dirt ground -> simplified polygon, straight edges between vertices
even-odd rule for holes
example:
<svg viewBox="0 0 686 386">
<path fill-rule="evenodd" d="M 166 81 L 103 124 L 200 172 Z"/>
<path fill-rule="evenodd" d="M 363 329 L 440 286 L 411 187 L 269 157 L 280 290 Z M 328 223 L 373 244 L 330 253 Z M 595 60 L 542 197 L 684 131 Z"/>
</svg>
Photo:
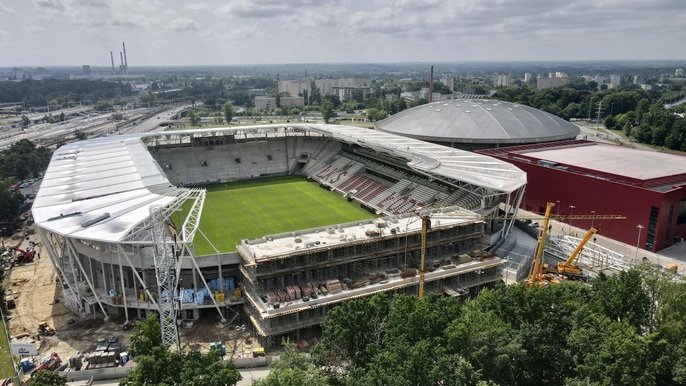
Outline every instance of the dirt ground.
<svg viewBox="0 0 686 386">
<path fill-rule="evenodd" d="M 97 341 L 112 336 L 118 336 L 124 348 L 128 347 L 132 330 L 124 331 L 121 328 L 123 320 L 105 322 L 101 319 L 87 318 L 72 312 L 60 303 L 55 303 L 59 289 L 56 283 L 56 276 L 47 252 L 38 241 L 37 236 L 31 235 L 30 240 L 36 242 L 40 258 L 36 255 L 34 262 L 13 267 L 5 282 L 7 296 L 15 296 L 16 308 L 8 312 L 9 336 L 14 337 L 21 334 L 29 334 L 21 341 L 30 341 L 35 343 L 39 352 L 39 359 L 56 352 L 63 361 L 76 352 L 86 353 L 95 349 Z M 249 338 L 250 334 L 243 329 L 236 328 L 235 321 L 230 325 L 219 322 L 214 310 L 205 310 L 205 315 L 195 322 L 192 327 L 184 325 L 179 328 L 182 351 L 192 350 L 207 351 L 211 342 L 222 341 L 227 348 L 227 355 L 235 358 L 251 356 L 253 350 L 257 345 L 256 340 Z M 55 328 L 56 334 L 50 337 L 37 337 L 37 326 L 42 321 Z M 21 240 L 20 248 L 24 249 L 29 246 L 29 241 L 16 236 L 11 240 L 5 240 L 6 244 L 14 246 Z"/>
</svg>

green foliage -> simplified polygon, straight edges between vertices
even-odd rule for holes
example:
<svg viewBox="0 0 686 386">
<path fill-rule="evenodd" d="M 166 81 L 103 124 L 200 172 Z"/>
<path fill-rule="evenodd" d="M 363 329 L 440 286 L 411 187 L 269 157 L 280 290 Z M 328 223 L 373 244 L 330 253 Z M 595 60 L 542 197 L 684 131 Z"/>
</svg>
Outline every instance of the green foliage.
<svg viewBox="0 0 686 386">
<path fill-rule="evenodd" d="M 284 351 L 280 354 L 279 360 L 272 363 L 270 367 L 270 372 L 266 378 L 261 380 L 256 380 L 251 384 L 254 386 L 317 386 L 329 384 L 325 375 L 318 366 L 315 365 L 311 359 L 298 352 L 296 345 L 289 341 L 284 341 L 283 344 Z"/>
<path fill-rule="evenodd" d="M 118 92 L 122 96 L 132 95 L 132 85 L 96 80 L 77 80 L 55 79 L 47 79 L 45 80 L 25 80 L 21 82 L 0 82 L 0 101 L 7 102 L 22 102 L 26 107 L 52 105 L 57 107 L 68 104 L 78 103 L 83 100 L 96 101 L 115 97 Z"/>
<path fill-rule="evenodd" d="M 231 361 L 221 361 L 217 353 L 213 351 L 204 354 L 194 351 L 187 353 L 173 352 L 161 347 L 156 347 L 148 354 L 136 358 L 137 363 L 133 370 L 119 382 L 119 386 L 170 386 L 174 385 L 195 386 L 218 386 L 235 385 L 242 377 Z"/>
<path fill-rule="evenodd" d="M 454 298 L 427 297 L 423 300 L 401 295 L 389 300 L 382 296 L 356 300 L 339 306 L 330 311 L 322 327 L 324 336 L 312 353 L 314 360 L 338 383 L 353 385 L 412 385 L 451 384 L 478 385 L 682 385 L 686 380 L 686 284 L 671 281 L 669 274 L 644 266 L 610 277 L 602 275 L 593 281 L 592 287 L 572 282 L 543 287 L 525 288 L 521 285 L 484 290 L 475 298 L 463 302 Z"/>
<path fill-rule="evenodd" d="M 13 192 L 9 190 L 10 184 L 1 180 L 0 181 L 0 224 L 13 222 L 20 214 L 20 208 L 24 200 L 21 194 L 17 192 Z"/>
<path fill-rule="evenodd" d="M 234 110 L 232 105 L 230 104 L 225 104 L 223 110 L 223 112 L 224 118 L 227 124 L 231 124 L 232 119 L 234 115 Z"/>
<path fill-rule="evenodd" d="M 0 153 L 0 179 L 5 179 L 11 177 L 22 179 L 30 177 L 34 177 L 46 169 L 51 157 L 51 151 L 43 147 L 37 147 L 29 140 L 23 139 Z"/>
<path fill-rule="evenodd" d="M 198 126 L 201 121 L 201 118 L 198 112 L 194 110 L 192 110 L 188 112 L 187 115 L 189 118 L 191 126 Z"/>
<path fill-rule="evenodd" d="M 31 386 L 66 386 L 67 378 L 61 375 L 55 371 L 37 371 L 33 376 L 31 382 Z"/>
<path fill-rule="evenodd" d="M 159 317 L 151 313 L 146 319 L 135 322 L 135 330 L 131 337 L 131 343 L 129 351 L 134 357 L 149 355 L 152 355 L 155 350 L 160 348 L 164 348 L 161 335 L 161 329 Z"/>
<path fill-rule="evenodd" d="M 325 123 L 329 123 L 329 120 L 335 116 L 335 112 L 334 114 L 333 109 L 334 108 L 333 103 L 327 99 L 326 99 L 324 100 L 323 100 L 320 106 L 320 112 L 325 122 Z"/>
</svg>

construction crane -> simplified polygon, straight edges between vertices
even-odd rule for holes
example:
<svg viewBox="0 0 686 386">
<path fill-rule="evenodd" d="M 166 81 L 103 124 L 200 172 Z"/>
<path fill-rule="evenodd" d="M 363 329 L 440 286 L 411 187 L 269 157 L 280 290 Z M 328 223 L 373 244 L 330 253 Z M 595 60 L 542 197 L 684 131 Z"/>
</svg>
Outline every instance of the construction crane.
<svg viewBox="0 0 686 386">
<path fill-rule="evenodd" d="M 561 275 L 572 277 L 582 277 L 582 270 L 580 266 L 574 262 L 576 260 L 587 243 L 595 234 L 597 231 L 595 228 L 591 227 L 586 233 L 577 246 L 567 259 L 567 260 L 563 262 L 559 262 L 554 269 L 554 272 Z"/>
<path fill-rule="evenodd" d="M 150 229 L 150 238 L 153 244 L 154 257 L 153 256 L 158 288 L 158 300 L 157 302 L 160 319 L 162 342 L 165 346 L 176 350 L 180 350 L 180 345 L 176 319 L 175 299 L 174 298 L 177 266 L 177 262 L 174 250 L 165 233 L 165 208 L 158 205 L 150 206 L 150 216 L 151 220 Z"/>
<path fill-rule="evenodd" d="M 551 209 L 556 205 L 553 203 L 547 203 L 547 207 L 544 216 L 531 216 L 503 217 L 489 218 L 478 215 L 471 216 L 467 215 L 458 217 L 466 219 L 481 220 L 510 220 L 514 219 L 527 220 L 544 220 L 544 224 L 539 231 L 538 243 L 534 257 L 534 262 L 529 276 L 525 282 L 527 286 L 535 284 L 541 285 L 547 283 L 552 279 L 550 275 L 543 271 L 542 258 L 549 225 L 549 220 L 554 219 L 558 221 L 572 220 L 621 220 L 627 217 L 620 215 L 599 215 L 595 214 L 591 215 L 551 215 Z M 417 208 L 415 212 L 422 222 L 418 293 L 419 300 L 424 298 L 426 247 L 427 233 L 431 226 L 431 213 L 422 214 L 421 211 L 429 208 Z M 452 218 L 457 216 L 448 216 Z"/>
<path fill-rule="evenodd" d="M 420 268 L 419 273 L 418 296 L 420 300 L 424 298 L 425 269 L 426 252 L 426 248 L 427 234 L 431 226 L 431 220 L 429 214 L 423 214 L 425 215 L 420 215 L 422 223 L 421 238 Z"/>
<path fill-rule="evenodd" d="M 539 230 L 538 242 L 537 245 L 529 275 L 525 281 L 525 286 L 527 287 L 535 285 L 543 285 L 547 284 L 552 280 L 543 272 L 542 265 L 542 260 L 546 237 L 547 237 L 548 226 L 550 218 L 551 210 L 555 205 L 554 203 L 547 203 L 546 211 L 544 216 L 543 225 Z"/>
</svg>

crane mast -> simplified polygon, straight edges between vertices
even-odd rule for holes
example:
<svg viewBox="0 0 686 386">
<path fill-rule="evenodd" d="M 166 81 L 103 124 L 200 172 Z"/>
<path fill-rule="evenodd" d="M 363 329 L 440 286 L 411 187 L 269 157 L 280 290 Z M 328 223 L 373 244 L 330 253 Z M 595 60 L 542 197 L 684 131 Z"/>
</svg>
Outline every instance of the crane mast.
<svg viewBox="0 0 686 386">
<path fill-rule="evenodd" d="M 421 238 L 421 243 L 420 264 L 419 275 L 418 296 L 419 300 L 424 298 L 425 269 L 426 251 L 427 232 L 431 225 L 431 220 L 429 214 L 421 216 L 422 223 Z"/>
<path fill-rule="evenodd" d="M 529 276 L 525 281 L 525 286 L 545 284 L 542 269 L 542 260 L 547 234 L 551 211 L 551 210 L 556 204 L 548 202 L 547 205 L 544 217 L 543 224 L 540 228 L 537 246 L 534 257 Z"/>
<path fill-rule="evenodd" d="M 163 206 L 150 206 L 150 217 L 152 221 L 150 227 L 150 234 L 153 245 L 154 259 L 154 263 L 158 288 L 158 306 L 161 329 L 162 343 L 167 347 L 179 350 L 180 346 L 176 320 L 175 299 L 174 300 L 177 266 L 175 252 L 170 241 L 165 234 L 165 210 Z"/>
</svg>

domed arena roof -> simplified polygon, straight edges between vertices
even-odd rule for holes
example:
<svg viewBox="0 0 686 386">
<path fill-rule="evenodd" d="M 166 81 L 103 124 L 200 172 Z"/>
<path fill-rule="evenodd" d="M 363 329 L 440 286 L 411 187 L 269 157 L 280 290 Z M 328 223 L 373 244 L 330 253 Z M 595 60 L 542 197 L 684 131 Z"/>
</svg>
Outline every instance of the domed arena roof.
<svg viewBox="0 0 686 386">
<path fill-rule="evenodd" d="M 430 142 L 475 144 L 513 144 L 536 143 L 575 138 L 580 131 L 577 126 L 552 114 L 524 105 L 496 100 L 480 99 L 456 99 L 429 103 L 400 112 L 376 123 L 375 129 Z"/>
</svg>

